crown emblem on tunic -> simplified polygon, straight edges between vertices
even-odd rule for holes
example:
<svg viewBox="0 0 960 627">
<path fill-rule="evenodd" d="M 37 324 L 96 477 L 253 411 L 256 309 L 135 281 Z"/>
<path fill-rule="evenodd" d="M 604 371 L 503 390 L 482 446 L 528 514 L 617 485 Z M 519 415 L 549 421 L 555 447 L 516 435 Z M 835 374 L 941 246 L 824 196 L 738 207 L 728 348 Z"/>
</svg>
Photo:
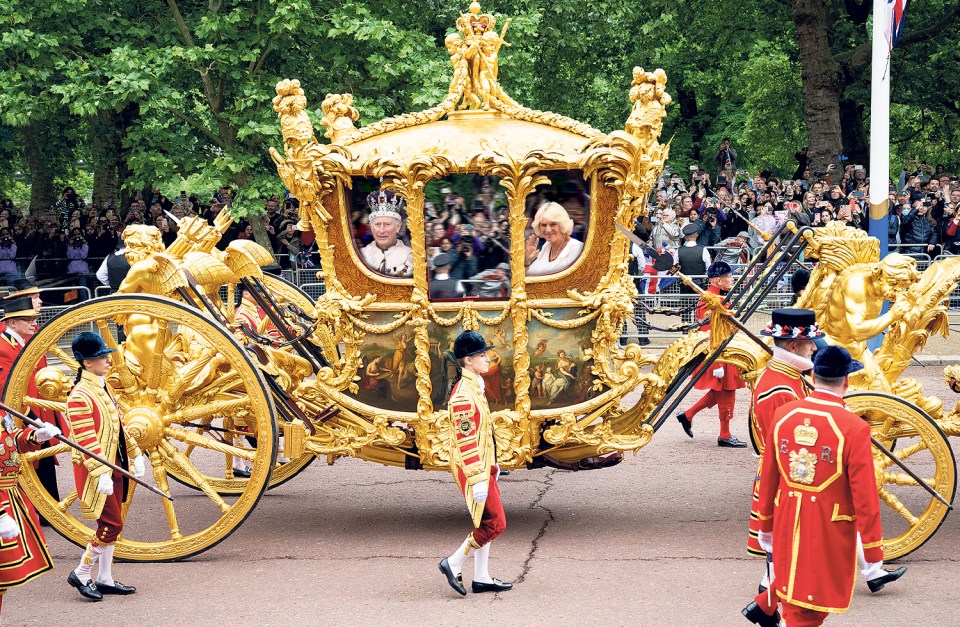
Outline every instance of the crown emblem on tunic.
<svg viewBox="0 0 960 627">
<path fill-rule="evenodd" d="M 402 221 L 402 216 L 401 212 L 405 206 L 405 202 L 402 197 L 391 190 L 379 190 L 368 195 L 367 199 L 367 203 L 371 210 L 368 216 L 370 220 L 380 216 L 392 217 Z"/>
<path fill-rule="evenodd" d="M 804 425 L 798 425 L 794 430 L 794 440 L 798 445 L 807 446 L 814 446 L 818 438 L 818 432 L 816 428 L 810 425 L 810 419 L 808 418 L 804 420 Z"/>
</svg>

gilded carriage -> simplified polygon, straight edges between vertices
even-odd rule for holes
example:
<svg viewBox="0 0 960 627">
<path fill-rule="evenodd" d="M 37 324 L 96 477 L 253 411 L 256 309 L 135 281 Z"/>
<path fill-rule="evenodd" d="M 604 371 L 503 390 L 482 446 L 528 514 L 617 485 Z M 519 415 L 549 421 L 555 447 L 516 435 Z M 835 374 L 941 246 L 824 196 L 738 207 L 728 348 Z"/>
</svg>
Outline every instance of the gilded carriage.
<svg viewBox="0 0 960 627">
<path fill-rule="evenodd" d="M 663 167 L 670 147 L 658 142 L 669 97 L 664 73 L 634 68 L 629 96 L 632 108 L 624 130 L 606 134 L 568 117 L 522 107 L 499 85 L 497 59 L 505 33 L 475 2 L 446 41 L 453 72 L 448 94 L 436 107 L 357 128 L 358 113 L 349 94 L 328 94 L 322 103 L 325 144 L 315 138 L 303 88 L 295 79 L 279 82 L 273 102 L 283 132 L 284 152 L 271 151 L 281 178 L 300 202 L 300 229 L 315 234 L 325 292 L 316 299 L 262 269 L 273 262 L 272 254 L 248 240 L 215 247 L 232 219 L 224 213 L 212 224 L 190 217 L 180 223 L 177 240 L 165 249 L 147 226 L 128 241 L 133 266 L 121 293 L 87 302 L 58 315 L 31 340 L 13 368 L 4 396 L 8 405 L 61 408 L 76 366 L 68 342 L 78 330 L 97 330 L 119 351 L 108 380 L 140 446 L 149 453 L 154 481 L 165 491 L 175 481 L 198 491 L 198 497 L 160 502 L 132 491 L 127 503 L 131 521 L 118 544 L 117 555 L 132 560 L 178 560 L 197 554 L 220 542 L 242 523 L 266 490 L 293 478 L 318 456 L 330 463 L 347 456 L 413 470 L 448 470 L 450 430 L 444 399 L 454 372 L 446 352 L 460 330 L 478 330 L 495 345 L 487 381 L 500 465 L 509 469 L 535 468 L 546 462 L 581 467 L 645 446 L 668 415 L 689 376 L 706 356 L 756 374 L 765 362 L 764 352 L 740 335 L 726 339 L 717 351 L 699 331 L 684 335 L 656 359 L 618 341 L 624 323 L 633 313 L 637 292 L 628 270 L 631 243 L 616 227 L 632 230 Z M 432 251 L 426 227 L 444 187 L 461 188 L 478 183 L 503 206 L 504 239 L 502 289 L 487 297 L 431 298 Z M 882 393 L 863 393 L 853 401 L 888 446 L 901 442 L 901 456 L 922 460 L 929 482 L 952 500 L 956 466 L 940 425 L 948 419 L 914 384 L 897 382 L 898 371 Z M 527 276 L 524 247 L 533 214 L 545 199 L 561 203 L 581 229 L 582 250 L 570 266 L 549 274 Z M 919 548 L 943 521 L 946 511 L 878 457 L 881 495 L 905 523 L 888 542 L 894 556 Z M 356 219 L 371 201 L 402 208 L 410 263 L 399 272 L 386 272 L 366 262 Z M 75 493 L 51 495 L 28 466 L 23 481 L 41 513 L 68 539 L 82 545 L 91 531 L 79 518 Z M 755 267 L 739 283 L 745 318 L 786 263 Z M 256 328 L 239 320 L 238 290 L 242 289 L 264 316 Z M 40 398 L 26 398 L 28 380 L 45 357 L 50 365 L 36 374 Z M 57 456 L 68 465 L 65 447 L 54 446 L 28 458 Z M 252 464 L 249 478 L 233 474 L 237 459 Z M 818 252 L 836 253 L 801 233 Z M 639 400 L 628 406 L 622 399 L 639 388 Z M 897 491 L 906 490 L 915 504 L 905 506 Z M 923 320 L 910 327 L 926 329 L 938 321 Z M 927 312 L 939 307 L 934 293 Z"/>
</svg>

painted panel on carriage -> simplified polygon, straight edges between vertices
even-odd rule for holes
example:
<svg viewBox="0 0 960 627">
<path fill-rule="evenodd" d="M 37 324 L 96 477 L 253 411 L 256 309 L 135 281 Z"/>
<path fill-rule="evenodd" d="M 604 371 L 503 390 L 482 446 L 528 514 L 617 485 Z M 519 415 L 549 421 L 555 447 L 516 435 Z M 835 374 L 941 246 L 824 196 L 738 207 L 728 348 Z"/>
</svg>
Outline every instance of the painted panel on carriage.
<svg viewBox="0 0 960 627">
<path fill-rule="evenodd" d="M 588 400 L 600 392 L 593 391 L 592 361 L 587 354 L 594 325 L 590 323 L 575 329 L 564 330 L 552 328 L 534 320 L 528 323 L 530 364 L 530 396 L 532 409 L 558 409 Z M 359 372 L 361 378 L 356 398 L 372 407 L 415 413 L 417 404 L 415 349 L 413 330 L 405 325 L 385 334 L 367 334 L 362 349 L 363 365 Z M 490 345 L 491 369 L 484 377 L 487 397 L 492 410 L 509 409 L 516 403 L 513 337 L 511 322 L 507 319 L 497 326 L 480 325 L 480 332 Z M 452 352 L 453 340 L 462 330 L 459 324 L 448 327 L 432 324 L 428 327 L 430 371 L 433 404 L 437 410 L 445 407 L 457 368 Z M 579 315 L 576 308 L 546 310 L 556 320 L 573 320 Z M 368 323 L 384 325 L 394 319 L 394 314 L 386 312 L 370 312 Z M 481 312 L 482 317 L 492 317 L 492 312 Z"/>
<path fill-rule="evenodd" d="M 531 404 L 532 409 L 558 409 L 588 400 L 601 392 L 593 390 L 592 359 L 586 354 L 591 345 L 591 336 L 596 326 L 592 322 L 574 329 L 562 330 L 549 327 L 534 319 L 527 324 L 530 356 Z M 578 308 L 544 310 L 552 315 L 552 320 L 572 320 L 578 317 Z"/>
</svg>

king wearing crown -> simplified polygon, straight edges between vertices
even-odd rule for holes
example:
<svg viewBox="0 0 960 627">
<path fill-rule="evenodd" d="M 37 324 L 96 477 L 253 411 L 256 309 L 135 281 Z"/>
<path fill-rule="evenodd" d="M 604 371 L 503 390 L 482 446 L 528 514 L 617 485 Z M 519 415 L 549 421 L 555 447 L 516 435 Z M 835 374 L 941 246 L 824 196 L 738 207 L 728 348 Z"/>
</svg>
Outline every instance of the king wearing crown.
<svg viewBox="0 0 960 627">
<path fill-rule="evenodd" d="M 368 195 L 369 214 L 368 218 L 373 240 L 361 249 L 362 256 L 368 267 L 388 276 L 407 277 L 412 276 L 413 265 L 412 250 L 397 238 L 403 223 L 401 212 L 405 204 L 402 197 L 389 190 L 381 190 Z"/>
</svg>

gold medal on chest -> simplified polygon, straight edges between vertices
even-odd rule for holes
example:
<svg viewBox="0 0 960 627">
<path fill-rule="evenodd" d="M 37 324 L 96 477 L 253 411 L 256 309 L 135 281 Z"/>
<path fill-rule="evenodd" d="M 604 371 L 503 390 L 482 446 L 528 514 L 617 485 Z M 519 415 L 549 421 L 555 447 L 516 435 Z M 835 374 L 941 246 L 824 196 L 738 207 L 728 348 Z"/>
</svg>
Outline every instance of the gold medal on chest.
<svg viewBox="0 0 960 627">
<path fill-rule="evenodd" d="M 12 437 L 8 436 L 7 436 L 4 441 L 7 447 L 14 448 L 15 444 L 15 443 Z"/>
<path fill-rule="evenodd" d="M 471 431 L 473 427 L 472 421 L 468 418 L 464 416 L 459 422 L 457 426 L 457 430 L 464 436 L 468 435 Z"/>
<path fill-rule="evenodd" d="M 815 467 L 817 463 L 817 457 L 802 447 L 799 451 L 791 451 L 789 457 L 790 460 L 789 471 L 790 478 L 795 482 L 808 485 L 813 483 L 815 475 Z"/>
</svg>

